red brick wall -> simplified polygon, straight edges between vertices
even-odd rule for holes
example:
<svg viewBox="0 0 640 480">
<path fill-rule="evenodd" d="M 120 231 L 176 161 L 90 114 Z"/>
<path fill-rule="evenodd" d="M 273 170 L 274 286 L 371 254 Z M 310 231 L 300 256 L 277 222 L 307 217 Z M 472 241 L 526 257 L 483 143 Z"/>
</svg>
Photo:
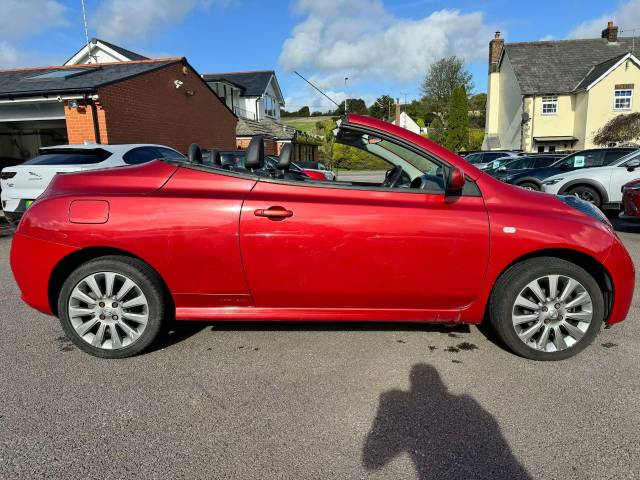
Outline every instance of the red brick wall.
<svg viewBox="0 0 640 480">
<path fill-rule="evenodd" d="M 264 138 L 263 142 L 264 144 L 264 151 L 265 155 L 279 155 L 279 151 L 277 143 L 274 139 Z M 248 148 L 251 138 L 247 137 L 239 137 L 236 141 L 236 148 L 239 150 L 245 150 Z"/>
<path fill-rule="evenodd" d="M 182 63 L 176 63 L 146 74 L 140 75 L 127 80 L 103 87 L 98 91 L 100 104 L 104 110 L 106 130 L 101 129 L 101 140 L 112 144 L 127 143 L 153 143 L 166 145 L 186 153 L 190 144 L 194 142 L 205 148 L 232 149 L 236 146 L 235 138 L 236 118 L 223 104 L 189 66 L 184 74 Z M 184 84 L 176 90 L 174 80 L 181 80 Z M 195 91 L 195 95 L 189 96 L 185 93 L 189 90 Z M 88 121 L 91 121 L 91 111 L 87 109 Z M 69 135 L 71 141 L 72 131 Z"/>
<path fill-rule="evenodd" d="M 69 144 L 82 144 L 86 140 L 95 144 L 96 140 L 94 130 L 92 107 L 91 105 L 81 106 L 78 108 L 70 108 L 65 101 L 65 114 L 68 138 Z M 99 105 L 97 108 L 97 115 L 100 134 L 100 139 L 101 143 L 109 143 L 108 134 L 106 129 L 105 112 Z"/>
</svg>

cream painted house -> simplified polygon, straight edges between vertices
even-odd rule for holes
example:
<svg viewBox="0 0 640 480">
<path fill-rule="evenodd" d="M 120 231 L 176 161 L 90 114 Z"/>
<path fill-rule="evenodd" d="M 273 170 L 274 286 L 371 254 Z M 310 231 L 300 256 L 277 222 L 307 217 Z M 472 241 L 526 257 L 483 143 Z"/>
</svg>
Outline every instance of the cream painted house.
<svg viewBox="0 0 640 480">
<path fill-rule="evenodd" d="M 485 136 L 482 149 L 515 149 L 532 152 L 577 150 L 594 147 L 593 136 L 610 119 L 620 114 L 640 111 L 640 99 L 636 93 L 640 86 L 640 38 L 618 38 L 618 27 L 609 22 L 600 39 L 589 39 L 512 43 L 505 43 L 498 31 L 489 46 L 489 74 Z"/>
</svg>

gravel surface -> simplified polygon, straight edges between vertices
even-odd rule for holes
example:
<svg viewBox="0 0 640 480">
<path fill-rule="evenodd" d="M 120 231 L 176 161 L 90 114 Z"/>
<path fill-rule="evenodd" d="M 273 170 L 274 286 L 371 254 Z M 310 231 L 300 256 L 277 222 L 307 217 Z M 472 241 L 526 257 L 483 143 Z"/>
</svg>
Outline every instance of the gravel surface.
<svg viewBox="0 0 640 480">
<path fill-rule="evenodd" d="M 602 333 L 593 345 L 579 356 L 559 363 L 536 363 L 519 358 L 502 349 L 476 327 L 451 328 L 400 324 L 287 324 L 241 323 L 223 324 L 183 323 L 164 337 L 156 350 L 135 358 L 113 361 L 96 359 L 79 351 L 64 337 L 58 321 L 35 312 L 21 302 L 8 265 L 9 237 L 0 238 L 0 479 L 128 478 L 133 479 L 344 479 L 349 478 L 406 479 L 521 479 L 640 479 L 640 299 L 637 292 L 628 321 Z M 640 261 L 640 227 L 619 224 L 620 233 L 638 265 Z"/>
</svg>

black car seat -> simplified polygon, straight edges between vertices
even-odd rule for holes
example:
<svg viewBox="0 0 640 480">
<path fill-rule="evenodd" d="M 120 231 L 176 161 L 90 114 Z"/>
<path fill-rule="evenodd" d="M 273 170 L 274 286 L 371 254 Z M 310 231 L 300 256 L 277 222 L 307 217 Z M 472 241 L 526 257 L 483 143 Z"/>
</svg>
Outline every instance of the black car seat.
<svg viewBox="0 0 640 480">
<path fill-rule="evenodd" d="M 210 149 L 210 156 L 212 165 L 216 167 L 221 168 L 222 166 L 222 161 L 220 152 L 216 149 L 212 149 L 211 151 Z"/>
<path fill-rule="evenodd" d="M 247 149 L 247 150 L 244 168 L 255 174 L 264 176 L 268 174 L 265 168 L 264 144 L 262 136 L 254 136 L 251 140 Z"/>
<path fill-rule="evenodd" d="M 198 144 L 193 143 L 189 146 L 188 153 L 188 159 L 190 163 L 195 164 L 201 165 L 203 163 L 203 159 L 202 152 Z"/>
</svg>

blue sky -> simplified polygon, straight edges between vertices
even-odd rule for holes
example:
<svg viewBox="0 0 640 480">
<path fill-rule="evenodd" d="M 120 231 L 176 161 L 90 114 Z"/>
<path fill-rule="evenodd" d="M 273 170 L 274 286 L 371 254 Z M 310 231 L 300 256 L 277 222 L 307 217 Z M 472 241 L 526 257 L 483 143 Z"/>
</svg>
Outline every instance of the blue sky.
<svg viewBox="0 0 640 480">
<path fill-rule="evenodd" d="M 320 110 L 329 108 L 328 101 L 313 92 L 291 71 L 296 69 L 319 84 L 339 101 L 345 96 L 365 98 L 368 102 L 382 94 L 411 99 L 418 97 L 420 81 L 432 60 L 453 54 L 464 57 L 473 76 L 477 92 L 486 90 L 487 48 L 494 31 L 501 30 L 507 41 L 529 41 L 597 36 L 610 18 L 623 29 L 640 28 L 640 0 L 612 1 L 554 1 L 520 2 L 516 0 L 492 0 L 481 2 L 463 0 L 86 0 L 90 37 L 96 36 L 149 56 L 186 56 L 199 73 L 275 68 L 290 110 L 308 104 Z M 62 63 L 85 42 L 80 0 L 2 0 L 4 21 L 0 36 L 0 68 Z M 350 79 L 346 89 L 343 82 L 346 75 Z"/>
</svg>

